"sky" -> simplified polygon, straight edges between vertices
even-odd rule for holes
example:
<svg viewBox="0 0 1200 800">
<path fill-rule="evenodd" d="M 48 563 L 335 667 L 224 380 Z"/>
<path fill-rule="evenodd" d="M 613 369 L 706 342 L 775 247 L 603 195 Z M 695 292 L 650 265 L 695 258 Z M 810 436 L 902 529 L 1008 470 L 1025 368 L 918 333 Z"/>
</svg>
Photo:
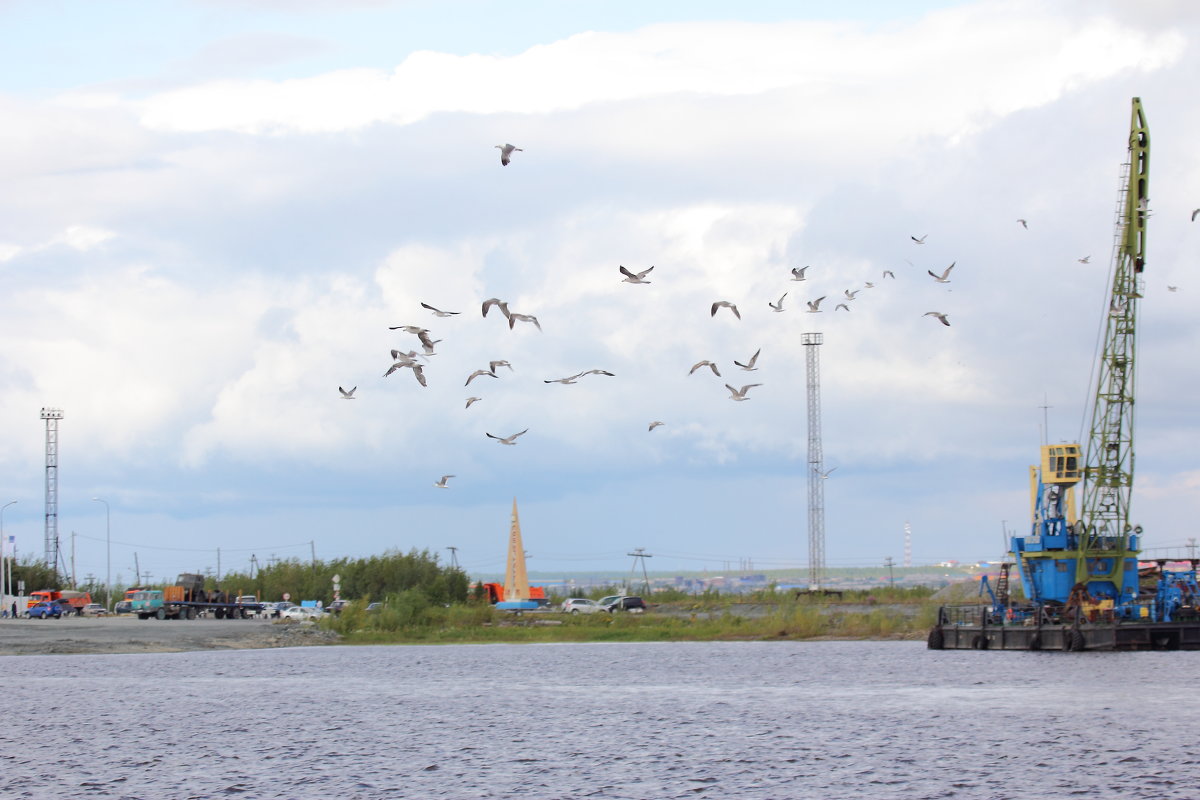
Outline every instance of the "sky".
<svg viewBox="0 0 1200 800">
<path fill-rule="evenodd" d="M 274 559 L 330 559 L 426 549 L 476 575 L 502 572 L 514 497 L 532 573 L 630 571 L 638 547 L 656 572 L 807 567 L 810 439 L 804 333 L 823 334 L 817 352 L 827 566 L 902 564 L 908 526 L 913 564 L 1001 558 L 1005 533 L 1029 525 L 1029 468 L 1042 441 L 1077 441 L 1086 435 L 1096 353 L 1110 277 L 1115 205 L 1134 96 L 1142 98 L 1152 137 L 1148 253 L 1139 318 L 1134 515 L 1149 551 L 1184 548 L 1200 510 L 1200 429 L 1196 420 L 1200 225 L 1189 218 L 1200 202 L 1200 107 L 1195 103 L 1200 11 L 1190 2 L 792 2 L 438 2 L 419 0 L 180 0 L 109 2 L 0 0 L 0 505 L 20 556 L 44 554 L 46 431 L 40 409 L 58 407 L 58 521 L 63 560 L 77 575 L 133 582 L 135 563 L 154 581 L 186 571 L 246 570 Z M 422 350 L 409 324 L 438 340 L 420 386 L 410 368 L 385 376 L 393 350 Z M 541 324 L 514 323 L 480 305 L 493 296 Z M 648 272 L 649 285 L 624 283 L 618 267 Z M 495 359 L 513 366 L 464 383 Z M 495 144 L 521 147 L 504 167 Z M 726 386 L 757 384 L 737 403 Z M 571 385 L 545 382 L 597 368 Z M 529 430 L 510 447 L 490 439 Z M 438 318 L 421 303 L 460 314 Z"/>
</svg>

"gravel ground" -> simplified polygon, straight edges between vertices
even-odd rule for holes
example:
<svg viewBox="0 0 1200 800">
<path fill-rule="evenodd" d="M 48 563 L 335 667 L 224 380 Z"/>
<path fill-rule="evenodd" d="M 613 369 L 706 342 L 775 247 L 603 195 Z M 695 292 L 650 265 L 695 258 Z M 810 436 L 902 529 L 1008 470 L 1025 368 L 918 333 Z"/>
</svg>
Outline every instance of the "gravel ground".
<svg viewBox="0 0 1200 800">
<path fill-rule="evenodd" d="M 228 649 L 249 649 L 332 644 L 340 640 L 336 633 L 322 630 L 312 623 L 284 622 L 258 619 L 232 620 L 201 619 L 182 621 L 148 619 L 143 621 L 131 616 L 109 617 L 71 617 L 58 620 L 19 619 L 0 619 L 0 655 L 21 655 L 173 652 Z"/>
</svg>

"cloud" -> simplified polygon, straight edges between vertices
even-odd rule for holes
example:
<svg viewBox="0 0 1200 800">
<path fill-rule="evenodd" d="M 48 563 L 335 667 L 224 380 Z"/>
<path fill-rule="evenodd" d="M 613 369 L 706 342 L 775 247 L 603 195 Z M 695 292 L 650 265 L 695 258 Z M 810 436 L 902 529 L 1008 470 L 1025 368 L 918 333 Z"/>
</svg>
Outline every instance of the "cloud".
<svg viewBox="0 0 1200 800">
<path fill-rule="evenodd" d="M 438 113 L 545 115 L 593 105 L 681 95 L 734 98 L 782 92 L 792 101 L 789 128 L 800 118 L 826 135 L 863 130 L 863 111 L 899 127 L 889 134 L 905 140 L 924 135 L 961 137 L 1000 116 L 1049 103 L 1070 89 L 1129 70 L 1152 71 L 1178 59 L 1184 42 L 1176 31 L 1148 34 L 1096 16 L 1076 25 L 1040 7 L 1023 5 L 1024 14 L 1013 14 L 1013 4 L 985 3 L 931 14 L 904 30 L 873 31 L 842 23 L 699 23 L 654 25 L 629 33 L 582 33 L 508 57 L 416 51 L 392 72 L 360 68 L 283 81 L 219 81 L 157 94 L 139 104 L 142 123 L 151 129 L 186 132 L 226 130 L 257 134 L 350 132 L 373 124 L 410 125 Z M 941 76 L 935 84 L 924 79 L 932 73 Z M 916 106 L 923 113 L 896 113 Z"/>
</svg>

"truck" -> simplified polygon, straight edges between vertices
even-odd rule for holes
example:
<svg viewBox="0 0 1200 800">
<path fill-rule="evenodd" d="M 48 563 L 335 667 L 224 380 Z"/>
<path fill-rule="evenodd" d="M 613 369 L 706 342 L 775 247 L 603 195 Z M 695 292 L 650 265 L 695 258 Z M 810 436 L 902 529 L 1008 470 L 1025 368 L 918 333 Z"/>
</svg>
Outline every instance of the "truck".
<svg viewBox="0 0 1200 800">
<path fill-rule="evenodd" d="M 248 596 L 240 596 L 236 593 L 227 593 L 219 589 L 204 590 L 205 579 L 201 574 L 179 574 L 176 585 L 168 586 L 161 590 L 146 589 L 134 591 L 131 598 L 131 610 L 141 619 L 195 619 L 203 613 L 210 613 L 218 619 L 231 619 L 248 618 L 262 611 L 263 603 L 245 601 Z"/>
<path fill-rule="evenodd" d="M 489 603 L 494 605 L 505 600 L 505 596 L 504 585 L 500 583 L 482 583 L 483 589 L 486 598 Z M 530 595 L 529 599 L 537 602 L 539 606 L 545 606 L 549 604 L 549 600 L 546 596 L 544 587 L 538 586 L 530 586 L 529 591 Z"/>
<path fill-rule="evenodd" d="M 31 592 L 26 608 L 30 608 L 40 602 L 58 601 L 60 605 L 71 608 L 71 612 L 78 616 L 84 607 L 93 602 L 88 592 L 46 589 Z"/>
</svg>

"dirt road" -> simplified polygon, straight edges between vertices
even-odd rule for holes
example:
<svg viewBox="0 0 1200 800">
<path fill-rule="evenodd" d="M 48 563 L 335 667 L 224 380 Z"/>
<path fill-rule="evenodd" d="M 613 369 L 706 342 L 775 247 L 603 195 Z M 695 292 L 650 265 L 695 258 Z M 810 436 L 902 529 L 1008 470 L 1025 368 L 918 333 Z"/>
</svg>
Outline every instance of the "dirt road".
<svg viewBox="0 0 1200 800">
<path fill-rule="evenodd" d="M 179 652 L 200 650 L 265 648 L 333 644 L 339 640 L 337 634 L 319 629 L 313 624 L 252 619 L 240 620 L 201 619 L 182 621 L 139 620 L 135 617 L 82 617 L 70 616 L 59 620 L 19 619 L 0 619 L 0 655 Z"/>
</svg>

